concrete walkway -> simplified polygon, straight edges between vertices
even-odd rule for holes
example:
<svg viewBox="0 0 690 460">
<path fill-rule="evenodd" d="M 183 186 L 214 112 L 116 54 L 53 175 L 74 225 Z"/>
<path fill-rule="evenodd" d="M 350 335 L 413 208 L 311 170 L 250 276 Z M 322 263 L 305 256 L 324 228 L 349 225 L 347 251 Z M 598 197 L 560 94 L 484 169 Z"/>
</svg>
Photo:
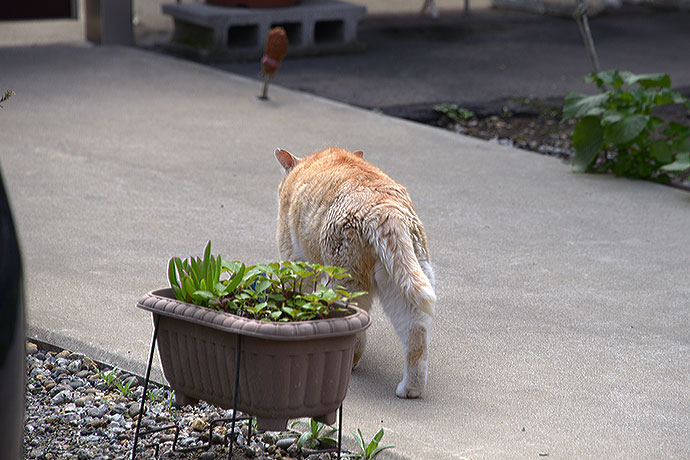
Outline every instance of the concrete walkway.
<svg viewBox="0 0 690 460">
<path fill-rule="evenodd" d="M 366 108 L 379 108 L 388 113 L 405 115 L 420 108 L 430 109 L 436 103 L 456 103 L 462 106 L 483 106 L 492 101 L 529 97 L 562 99 L 568 91 L 595 92 L 596 86 L 585 83 L 584 76 L 593 71 L 576 22 L 573 18 L 543 16 L 512 11 L 483 9 L 465 15 L 457 11 L 446 11 L 436 20 L 416 14 L 382 14 L 369 16 L 360 26 L 360 37 L 367 45 L 367 52 L 346 55 L 287 59 L 276 78 L 283 86 Z M 590 23 L 602 70 L 619 69 L 640 73 L 669 73 L 674 87 L 690 92 L 690 14 L 677 11 L 635 7 L 605 12 L 591 19 Z M 259 65 L 250 61 L 218 64 L 220 68 L 256 79 Z"/>
<path fill-rule="evenodd" d="M 380 310 L 375 311 L 367 355 L 353 376 L 345 407 L 346 433 L 359 426 L 368 437 L 385 426 L 385 442 L 398 446 L 380 458 L 434 459 L 637 458 L 690 458 L 690 286 L 688 282 L 690 193 L 648 183 L 572 173 L 568 166 L 553 159 L 465 137 L 273 86 L 270 102 L 259 102 L 257 82 L 199 65 L 133 49 L 54 45 L 0 48 L 0 88 L 18 93 L 0 109 L 3 129 L 0 158 L 23 248 L 30 336 L 85 353 L 137 373 L 144 371 L 152 329 L 150 317 L 133 306 L 146 291 L 165 286 L 168 257 L 200 253 L 209 238 L 216 253 L 251 263 L 278 258 L 274 238 L 276 211 L 275 188 L 281 176 L 272 154 L 277 145 L 300 155 L 332 144 L 365 151 L 365 157 L 408 187 L 428 234 L 437 277 L 438 313 L 433 332 L 428 390 L 421 401 L 398 400 L 393 391 L 401 375 L 402 357 L 396 336 Z"/>
</svg>

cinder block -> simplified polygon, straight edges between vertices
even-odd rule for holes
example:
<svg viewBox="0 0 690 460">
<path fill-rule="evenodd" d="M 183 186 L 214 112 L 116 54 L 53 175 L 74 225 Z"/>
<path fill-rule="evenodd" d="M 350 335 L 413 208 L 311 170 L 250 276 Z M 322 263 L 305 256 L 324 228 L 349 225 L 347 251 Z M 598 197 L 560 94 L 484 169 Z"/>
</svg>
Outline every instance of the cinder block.
<svg viewBox="0 0 690 460">
<path fill-rule="evenodd" d="M 228 8 L 196 3 L 165 4 L 162 8 L 164 14 L 171 16 L 174 21 L 174 32 L 172 41 L 168 47 L 172 51 L 204 61 L 214 61 L 261 58 L 268 33 L 272 27 L 281 26 L 285 28 L 289 43 L 288 56 L 300 56 L 355 51 L 363 49 L 363 44 L 356 39 L 359 22 L 366 14 L 366 7 L 335 0 L 302 0 L 298 5 L 291 7 L 267 9 Z"/>
<path fill-rule="evenodd" d="M 86 39 L 91 42 L 102 45 L 134 45 L 132 21 L 132 0 L 86 0 L 85 4 L 86 18 L 85 16 Z"/>
</svg>

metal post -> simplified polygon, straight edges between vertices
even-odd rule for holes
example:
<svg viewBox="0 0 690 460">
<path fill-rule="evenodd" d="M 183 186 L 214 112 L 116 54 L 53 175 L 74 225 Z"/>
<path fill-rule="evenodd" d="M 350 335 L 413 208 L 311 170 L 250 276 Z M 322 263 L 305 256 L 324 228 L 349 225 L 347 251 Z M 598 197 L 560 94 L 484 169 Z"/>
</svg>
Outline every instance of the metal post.
<svg viewBox="0 0 690 460">
<path fill-rule="evenodd" d="M 158 328 L 160 319 L 160 314 L 155 316 L 154 328 L 148 363 L 144 384 L 143 391 L 135 433 L 132 452 L 132 460 L 135 460 L 137 445 L 140 432 L 141 422 L 144 410 L 144 406 L 147 394 L 148 385 L 150 378 L 150 374 L 157 337 Z"/>
<path fill-rule="evenodd" d="M 342 402 L 339 409 L 338 434 L 338 445 L 337 460 L 341 460 L 342 443 L 343 411 L 343 405 Z"/>
<path fill-rule="evenodd" d="M 263 86 L 262 95 L 258 96 L 259 99 L 264 100 L 268 100 L 268 89 L 271 78 L 270 74 L 265 74 L 264 77 L 264 81 Z"/>
<path fill-rule="evenodd" d="M 599 62 L 590 28 L 589 26 L 587 14 L 587 7 L 586 0 L 578 0 L 575 12 L 575 18 L 587 50 L 588 55 L 594 71 L 596 73 L 600 72 Z"/>
<path fill-rule="evenodd" d="M 241 350 L 241 335 L 237 333 L 237 345 L 236 366 L 235 385 L 235 389 L 233 407 L 233 411 L 231 429 L 230 444 L 228 456 L 228 460 L 232 460 L 233 448 L 235 432 L 235 427 L 237 416 L 236 417 L 239 389 L 240 362 Z"/>
</svg>

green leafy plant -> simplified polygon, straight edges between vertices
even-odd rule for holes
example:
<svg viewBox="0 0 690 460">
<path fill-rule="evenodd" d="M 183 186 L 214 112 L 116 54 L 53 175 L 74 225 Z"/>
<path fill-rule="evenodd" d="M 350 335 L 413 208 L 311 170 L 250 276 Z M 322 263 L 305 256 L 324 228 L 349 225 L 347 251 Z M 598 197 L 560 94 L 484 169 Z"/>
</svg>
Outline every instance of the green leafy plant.
<svg viewBox="0 0 690 460">
<path fill-rule="evenodd" d="M 380 446 L 379 444 L 381 441 L 384 434 L 384 429 L 382 428 L 377 432 L 369 443 L 366 442 L 360 429 L 358 427 L 357 433 L 353 433 L 358 446 L 361 451 L 357 453 L 345 454 L 345 457 L 369 460 L 374 458 L 383 450 L 395 447 L 394 445 L 386 445 Z"/>
<path fill-rule="evenodd" d="M 303 448 L 309 440 L 315 440 L 320 445 L 326 445 L 333 446 L 337 444 L 336 440 L 330 436 L 338 430 L 332 426 L 311 419 L 307 421 L 303 420 L 298 420 L 292 423 L 291 427 L 296 433 L 301 433 L 297 441 L 297 445 L 299 448 Z M 294 430 L 295 426 L 302 426 L 306 427 L 306 431 L 300 432 Z"/>
<path fill-rule="evenodd" d="M 164 401 L 165 399 L 165 391 L 164 387 L 158 387 L 152 389 L 148 391 L 147 396 L 147 398 L 151 404 L 159 401 Z"/>
<path fill-rule="evenodd" d="M 163 385 L 152 389 L 148 389 L 147 396 L 148 401 L 152 404 L 158 402 L 162 402 L 168 411 L 172 411 L 174 403 L 174 391 L 166 389 Z"/>
<path fill-rule="evenodd" d="M 175 257 L 168 263 L 168 275 L 170 284 L 177 299 L 221 311 L 228 312 L 249 318 L 266 321 L 305 321 L 348 314 L 348 305 L 355 304 L 352 300 L 366 292 L 348 292 L 339 282 L 350 277 L 346 271 L 339 267 L 289 261 L 247 266 L 237 261 L 229 262 L 211 255 L 211 241 L 205 247 L 203 258 L 189 258 L 185 260 Z"/>
<path fill-rule="evenodd" d="M 440 104 L 433 107 L 435 111 L 439 113 L 456 122 L 462 119 L 465 121 L 475 117 L 475 113 L 470 110 L 460 107 L 456 104 Z"/>
<path fill-rule="evenodd" d="M 660 169 L 670 172 L 683 173 L 687 176 L 688 171 L 690 171 L 690 153 L 681 153 L 676 156 L 675 162 L 665 165 Z"/>
<path fill-rule="evenodd" d="M 125 382 L 120 379 L 115 380 L 115 386 L 122 396 L 127 397 L 131 391 L 132 387 L 137 381 L 136 377 L 133 376 L 126 380 Z"/>
<path fill-rule="evenodd" d="M 205 247 L 203 259 L 198 257 L 191 257 L 187 259 L 174 258 L 170 259 L 168 267 L 168 273 L 170 284 L 177 299 L 187 302 L 202 305 L 209 299 L 203 294 L 217 289 L 220 282 L 220 277 L 222 270 L 222 263 L 220 257 L 215 257 L 210 254 L 211 248 L 210 240 Z M 224 291 L 221 289 L 220 294 Z"/>
<path fill-rule="evenodd" d="M 252 417 L 252 418 L 246 421 L 247 426 L 251 426 L 251 428 L 255 433 L 258 429 L 258 420 L 254 417 Z"/>
<path fill-rule="evenodd" d="M 173 409 L 174 403 L 175 398 L 174 400 L 175 395 L 173 390 L 165 390 L 165 404 L 169 412 Z"/>
<path fill-rule="evenodd" d="M 117 380 L 117 377 L 119 373 L 119 368 L 115 367 L 107 372 L 99 369 L 94 365 L 94 369 L 96 372 L 98 377 L 105 382 L 108 388 L 112 386 Z"/>
<path fill-rule="evenodd" d="M 106 372 L 106 371 L 98 369 L 98 367 L 94 365 L 93 367 L 98 377 L 105 382 L 108 388 L 113 387 L 114 386 L 120 393 L 124 397 L 128 396 L 137 381 L 136 377 L 132 376 L 125 381 L 119 378 L 120 371 L 117 366 Z M 158 394 L 149 390 L 149 399 L 152 403 Z"/>
<path fill-rule="evenodd" d="M 163 387 L 159 387 L 148 391 L 147 397 L 150 403 L 154 403 L 159 401 L 163 403 L 169 411 L 172 410 L 174 403 L 174 391 L 166 389 Z"/>
<path fill-rule="evenodd" d="M 637 75 L 626 71 L 610 70 L 591 74 L 585 78 L 588 83 L 594 83 L 603 91 L 598 95 L 585 95 L 572 92 L 565 97 L 563 109 L 563 120 L 579 119 L 573 133 L 573 146 L 576 152 L 573 163 L 581 172 L 612 172 L 619 176 L 638 178 L 659 182 L 669 182 L 668 173 L 682 171 L 690 167 L 690 127 L 674 122 L 667 123 L 652 112 L 655 107 L 667 104 L 683 104 L 690 109 L 690 101 L 672 88 L 670 78 L 667 74 L 655 74 Z"/>
</svg>

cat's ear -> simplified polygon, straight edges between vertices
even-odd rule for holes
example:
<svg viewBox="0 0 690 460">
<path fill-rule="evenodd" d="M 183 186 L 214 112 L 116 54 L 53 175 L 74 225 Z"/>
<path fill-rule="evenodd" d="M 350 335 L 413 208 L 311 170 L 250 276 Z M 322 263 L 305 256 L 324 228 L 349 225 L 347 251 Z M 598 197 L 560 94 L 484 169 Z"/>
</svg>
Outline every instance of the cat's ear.
<svg viewBox="0 0 690 460">
<path fill-rule="evenodd" d="M 284 170 L 285 174 L 289 173 L 292 168 L 298 163 L 299 159 L 287 151 L 276 147 L 274 154 L 277 160 Z"/>
<path fill-rule="evenodd" d="M 362 152 L 364 151 L 359 150 L 358 151 L 352 152 L 352 153 L 360 158 L 363 158 L 364 153 Z"/>
</svg>

